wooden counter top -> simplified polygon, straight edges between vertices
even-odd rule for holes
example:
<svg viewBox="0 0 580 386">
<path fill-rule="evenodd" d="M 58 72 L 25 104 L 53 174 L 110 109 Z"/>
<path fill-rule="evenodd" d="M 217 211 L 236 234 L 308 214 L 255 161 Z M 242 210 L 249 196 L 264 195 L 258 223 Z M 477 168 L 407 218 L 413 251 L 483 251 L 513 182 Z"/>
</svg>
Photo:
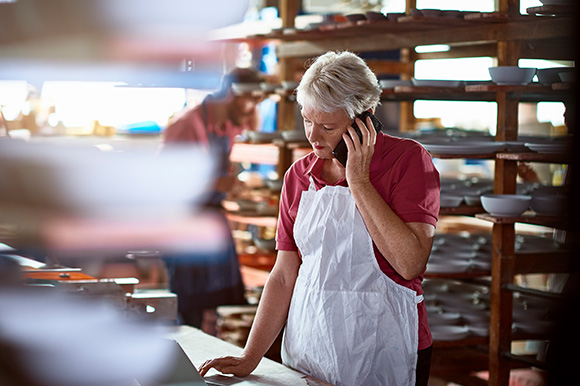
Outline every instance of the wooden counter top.
<svg viewBox="0 0 580 386">
<path fill-rule="evenodd" d="M 329 384 L 294 370 L 281 364 L 264 357 L 254 372 L 247 377 L 242 378 L 222 375 L 215 370 L 211 370 L 205 378 L 209 381 L 227 385 L 248 386 L 297 386 L 301 385 L 310 386 L 333 386 Z M 187 326 L 179 326 L 177 329 L 170 337 L 178 342 L 196 367 L 197 368 L 208 359 L 229 355 L 239 355 L 243 352 L 241 348 L 207 334 L 198 329 Z"/>
</svg>

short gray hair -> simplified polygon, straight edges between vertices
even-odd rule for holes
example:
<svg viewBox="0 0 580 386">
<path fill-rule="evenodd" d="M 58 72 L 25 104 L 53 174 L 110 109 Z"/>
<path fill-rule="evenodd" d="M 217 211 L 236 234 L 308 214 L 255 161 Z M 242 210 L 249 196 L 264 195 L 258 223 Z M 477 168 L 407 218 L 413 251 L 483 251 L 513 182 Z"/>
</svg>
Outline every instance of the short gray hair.
<svg viewBox="0 0 580 386">
<path fill-rule="evenodd" d="M 374 110 L 380 101 L 381 89 L 375 75 L 361 58 L 353 53 L 346 51 L 340 52 L 330 51 L 316 58 L 304 74 L 296 91 L 297 102 L 303 107 L 306 105 L 313 106 L 325 112 L 331 112 L 343 109 L 352 120 L 357 115 L 369 109 Z"/>
</svg>

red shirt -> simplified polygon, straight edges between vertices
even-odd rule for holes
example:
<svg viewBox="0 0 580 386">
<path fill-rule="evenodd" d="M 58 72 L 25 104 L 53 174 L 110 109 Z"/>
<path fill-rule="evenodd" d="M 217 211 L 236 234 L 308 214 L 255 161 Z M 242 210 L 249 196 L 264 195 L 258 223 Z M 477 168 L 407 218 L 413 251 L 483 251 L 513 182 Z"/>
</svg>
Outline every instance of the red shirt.
<svg viewBox="0 0 580 386">
<path fill-rule="evenodd" d="M 393 211 L 405 222 L 423 222 L 435 226 L 438 220 L 440 183 L 439 174 L 433 164 L 430 154 L 416 141 L 395 137 L 380 133 L 377 138 L 370 168 L 370 176 L 371 182 L 377 191 Z M 329 184 L 320 177 L 324 160 L 317 157 L 312 152 L 293 163 L 286 173 L 280 200 L 280 211 L 276 237 L 278 250 L 298 251 L 294 239 L 293 230 L 302 191 L 307 190 L 312 176 L 317 189 Z M 419 294 L 423 293 L 421 285 L 423 275 L 407 281 L 397 273 L 375 247 L 374 251 L 381 270 L 390 278 L 399 284 L 415 290 Z M 418 306 L 419 314 L 419 349 L 424 349 L 432 345 L 432 338 L 428 327 L 425 304 L 421 302 Z M 344 178 L 335 185 L 347 186 Z"/>
</svg>

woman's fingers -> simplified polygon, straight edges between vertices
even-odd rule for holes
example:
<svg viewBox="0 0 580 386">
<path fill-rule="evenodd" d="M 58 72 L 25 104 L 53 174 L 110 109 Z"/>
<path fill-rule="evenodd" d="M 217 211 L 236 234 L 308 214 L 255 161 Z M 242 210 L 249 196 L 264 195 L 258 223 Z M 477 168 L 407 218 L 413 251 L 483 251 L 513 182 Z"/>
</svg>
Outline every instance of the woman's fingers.
<svg viewBox="0 0 580 386">
<path fill-rule="evenodd" d="M 228 356 L 219 358 L 207 360 L 200 366 L 199 371 L 200 375 L 203 376 L 212 368 L 222 373 L 227 374 L 232 374 L 238 376 L 245 376 L 251 373 L 253 369 L 249 364 L 245 363 L 242 358 Z"/>
</svg>

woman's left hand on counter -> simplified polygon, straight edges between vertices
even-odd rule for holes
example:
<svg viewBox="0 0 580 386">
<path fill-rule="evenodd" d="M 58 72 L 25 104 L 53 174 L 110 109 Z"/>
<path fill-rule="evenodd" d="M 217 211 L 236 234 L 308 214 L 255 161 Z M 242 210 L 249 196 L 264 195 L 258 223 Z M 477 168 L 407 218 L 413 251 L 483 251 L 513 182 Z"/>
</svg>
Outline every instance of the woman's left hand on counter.
<svg viewBox="0 0 580 386">
<path fill-rule="evenodd" d="M 258 363 L 244 356 L 238 357 L 228 356 L 207 360 L 199 368 L 200 375 L 203 376 L 212 368 L 224 374 L 231 374 L 243 377 L 248 375 L 257 367 Z"/>
</svg>

